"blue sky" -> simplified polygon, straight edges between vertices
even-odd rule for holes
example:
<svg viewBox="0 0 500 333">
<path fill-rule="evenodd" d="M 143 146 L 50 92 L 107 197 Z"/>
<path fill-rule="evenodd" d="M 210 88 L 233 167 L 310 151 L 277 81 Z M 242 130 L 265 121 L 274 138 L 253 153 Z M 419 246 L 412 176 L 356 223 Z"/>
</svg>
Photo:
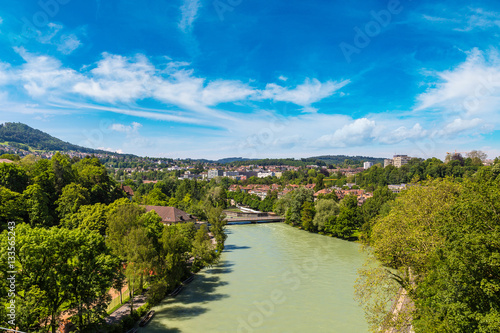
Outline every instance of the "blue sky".
<svg viewBox="0 0 500 333">
<path fill-rule="evenodd" d="M 137 2 L 130 0 L 41 0 L 4 3 L 0 10 L 0 122 L 19 121 L 67 141 L 90 147 L 141 155 L 178 158 L 269 157 L 304 157 L 328 154 L 364 155 L 382 157 L 403 154 L 426 158 L 434 156 L 443 159 L 447 151 L 484 150 L 491 158 L 500 155 L 500 4 L 496 1 L 418 1 L 404 0 L 347 2 L 314 0 L 265 1 L 261 0 L 170 0 Z"/>
</svg>

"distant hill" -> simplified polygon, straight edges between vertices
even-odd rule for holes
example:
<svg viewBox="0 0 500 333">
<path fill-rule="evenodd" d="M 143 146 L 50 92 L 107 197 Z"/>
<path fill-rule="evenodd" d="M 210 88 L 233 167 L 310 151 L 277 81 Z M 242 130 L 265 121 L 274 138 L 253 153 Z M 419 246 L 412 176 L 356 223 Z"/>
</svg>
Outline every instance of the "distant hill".
<svg viewBox="0 0 500 333">
<path fill-rule="evenodd" d="M 220 159 L 216 161 L 213 161 L 222 164 L 232 163 L 233 162 L 239 162 L 252 161 L 254 160 L 250 159 L 239 157 L 229 157 L 231 158 L 226 158 Z"/>
<path fill-rule="evenodd" d="M 349 160 L 357 164 L 365 162 L 372 162 L 375 164 L 379 163 L 383 164 L 384 162 L 384 158 L 379 158 L 364 156 L 356 156 L 336 155 L 326 155 L 324 156 L 312 157 L 308 159 L 315 160 L 319 160 L 323 161 L 327 164 L 331 164 L 336 165 L 342 164 L 347 160 Z"/>
<path fill-rule="evenodd" d="M 92 154 L 93 153 L 110 153 L 103 151 L 79 146 L 63 141 L 37 129 L 34 129 L 27 125 L 22 123 L 8 123 L 0 124 L 0 142 L 8 142 L 9 145 L 20 149 L 29 150 L 30 147 L 35 150 L 48 151 L 73 151 Z"/>
<path fill-rule="evenodd" d="M 310 165 L 327 166 L 331 165 L 338 166 L 360 166 L 364 162 L 372 162 L 375 164 L 384 162 L 384 158 L 380 158 L 364 156 L 329 155 L 322 156 L 297 159 L 292 158 L 270 159 L 228 159 L 229 161 L 224 163 L 238 166 L 249 165 L 253 164 L 265 166 L 274 165 L 279 165 L 302 166 Z"/>
</svg>

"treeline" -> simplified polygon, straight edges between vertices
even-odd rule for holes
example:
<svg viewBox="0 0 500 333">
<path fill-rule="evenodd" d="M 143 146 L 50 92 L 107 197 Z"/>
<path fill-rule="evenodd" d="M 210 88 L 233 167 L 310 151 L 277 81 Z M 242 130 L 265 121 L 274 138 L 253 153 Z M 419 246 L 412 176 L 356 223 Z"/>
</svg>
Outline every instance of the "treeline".
<svg viewBox="0 0 500 333">
<path fill-rule="evenodd" d="M 284 165 L 299 167 L 304 167 L 308 165 L 327 166 L 342 166 L 346 167 L 351 166 L 362 166 L 363 162 L 383 163 L 383 158 L 377 158 L 361 156 L 331 155 L 322 156 L 297 159 L 292 158 L 276 159 L 266 159 L 250 160 L 232 161 L 226 164 L 234 166 L 258 165 L 262 166 L 277 165 L 279 166 Z"/>
<path fill-rule="evenodd" d="M 314 191 L 310 189 L 300 188 L 287 194 L 282 198 L 276 201 L 274 208 L 274 212 L 285 217 L 285 222 L 293 226 L 299 227 L 307 231 L 323 234 L 345 239 L 357 239 L 360 231 L 371 219 L 380 213 L 387 211 L 388 202 L 394 200 L 395 195 L 385 187 L 380 187 L 375 192 L 373 197 L 368 199 L 363 206 L 358 206 L 358 201 L 356 196 L 350 195 L 346 196 L 340 201 L 334 193 L 319 196 L 318 200 L 314 201 Z"/>
<path fill-rule="evenodd" d="M 465 177 L 470 177 L 484 165 L 479 158 L 466 158 L 456 155 L 456 159 L 451 159 L 445 163 L 437 158 L 433 158 L 425 160 L 415 158 L 411 159 L 409 163 L 398 168 L 391 165 L 384 168 L 380 165 L 376 165 L 358 175 L 357 174 L 355 179 L 358 185 L 365 189 L 372 190 L 379 186 L 385 186 L 391 184 L 398 184 L 415 182 L 429 178 L 438 178 L 453 177 L 459 180 Z"/>
<path fill-rule="evenodd" d="M 237 191 L 231 192 L 228 191 L 227 194 L 228 199 L 233 199 L 237 203 L 242 205 L 249 206 L 250 208 L 264 212 L 269 212 L 273 211 L 273 209 L 278 197 L 277 191 L 268 191 L 266 196 L 263 201 L 258 195 L 246 193 L 238 189 Z"/>
<path fill-rule="evenodd" d="M 449 178 L 423 181 L 407 190 L 389 204 L 388 210 L 371 220 L 365 231 L 366 244 L 380 265 L 369 264 L 361 271 L 357 291 L 358 299 L 364 307 L 373 332 L 392 329 L 407 331 L 411 325 L 415 332 L 500 332 L 500 164 L 497 158 L 495 165 L 481 168 L 475 173 L 458 178 Z M 396 316 L 389 311 L 398 289 L 406 290 L 408 300 Z"/>
<path fill-rule="evenodd" d="M 1 255 L 0 282 L 0 319 L 3 327 L 9 326 L 6 305 L 10 303 L 8 279 L 10 271 L 16 271 L 16 324 L 19 330 L 34 332 L 56 331 L 64 311 L 68 311 L 80 332 L 94 331 L 98 328 L 122 331 L 121 327 L 102 327 L 110 299 L 109 290 L 112 286 L 120 291 L 126 282 L 130 291 L 141 290 L 148 284 L 148 302 L 151 306 L 158 302 L 184 278 L 192 272 L 216 261 L 224 245 L 224 217 L 221 207 L 209 199 L 210 191 L 202 199 L 204 192 L 195 186 L 180 184 L 176 191 L 183 199 L 191 195 L 203 201 L 204 214 L 211 225 L 210 231 L 218 242 L 217 249 L 213 246 L 207 229 L 204 225 L 197 229 L 193 223 L 165 226 L 156 212 L 147 212 L 136 202 L 131 202 L 115 181 L 107 173 L 105 168 L 96 158 L 74 159 L 57 153 L 51 160 L 39 159 L 29 156 L 15 163 L 0 163 L 0 227 L 3 232 L 0 236 Z M 7 262 L 12 262 L 15 267 L 8 267 Z"/>
</svg>

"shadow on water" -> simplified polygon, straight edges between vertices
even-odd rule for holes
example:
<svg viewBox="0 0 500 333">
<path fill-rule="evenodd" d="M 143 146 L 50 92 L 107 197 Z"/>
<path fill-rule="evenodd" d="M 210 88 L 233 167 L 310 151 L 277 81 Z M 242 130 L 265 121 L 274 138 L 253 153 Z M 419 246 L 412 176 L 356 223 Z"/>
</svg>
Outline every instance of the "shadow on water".
<svg viewBox="0 0 500 333">
<path fill-rule="evenodd" d="M 175 333 L 179 333 L 183 332 L 179 329 L 177 328 L 168 328 L 164 326 L 157 324 L 150 324 L 144 329 L 139 329 L 139 332 L 158 332 Z"/>
<path fill-rule="evenodd" d="M 221 261 L 220 263 L 213 267 L 206 270 L 206 273 L 211 274 L 221 274 L 230 273 L 234 270 L 231 267 L 235 264 L 228 261 Z"/>
<path fill-rule="evenodd" d="M 224 246 L 224 252 L 232 252 L 236 250 L 250 249 L 252 247 L 246 246 L 241 246 L 230 244 Z"/>
<path fill-rule="evenodd" d="M 195 280 L 191 283 L 178 295 L 174 298 L 168 297 L 161 302 L 161 308 L 156 313 L 153 322 L 148 327 L 147 332 L 181 332 L 176 328 L 168 328 L 163 325 L 175 324 L 175 321 L 184 321 L 205 313 L 210 310 L 202 305 L 209 302 L 223 299 L 230 296 L 226 294 L 217 293 L 218 288 L 229 283 L 225 281 L 222 281 L 220 277 L 215 274 L 230 272 L 231 268 L 234 264 L 227 261 L 223 261 L 212 269 L 207 270 L 205 274 L 200 274 L 196 275 Z"/>
</svg>

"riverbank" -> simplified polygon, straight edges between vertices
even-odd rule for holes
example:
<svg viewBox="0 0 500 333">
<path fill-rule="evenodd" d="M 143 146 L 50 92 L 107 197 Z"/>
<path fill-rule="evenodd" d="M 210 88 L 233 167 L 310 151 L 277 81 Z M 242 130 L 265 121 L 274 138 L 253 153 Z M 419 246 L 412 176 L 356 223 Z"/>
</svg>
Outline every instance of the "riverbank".
<svg viewBox="0 0 500 333">
<path fill-rule="evenodd" d="M 411 321 L 411 317 L 409 314 L 405 314 L 405 312 L 411 312 L 414 307 L 413 302 L 404 288 L 400 288 L 397 296 L 391 309 L 392 318 L 398 323 L 397 327 L 393 327 L 386 330 L 385 329 L 385 333 L 414 333 L 413 327 Z M 405 316 L 402 318 L 400 317 Z"/>
</svg>

